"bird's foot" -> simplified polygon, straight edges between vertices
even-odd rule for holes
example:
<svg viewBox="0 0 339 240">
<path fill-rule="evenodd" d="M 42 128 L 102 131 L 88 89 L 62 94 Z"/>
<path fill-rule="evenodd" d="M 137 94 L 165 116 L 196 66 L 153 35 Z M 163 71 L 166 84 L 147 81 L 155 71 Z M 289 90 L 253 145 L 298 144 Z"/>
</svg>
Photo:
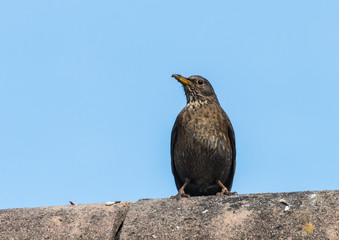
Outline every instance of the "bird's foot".
<svg viewBox="0 0 339 240">
<path fill-rule="evenodd" d="M 178 194 L 174 196 L 171 197 L 171 199 L 176 199 L 178 200 L 183 197 L 188 198 L 192 197 L 188 194 L 186 194 L 184 190 L 186 186 L 187 186 L 190 181 L 187 177 L 185 180 L 185 182 L 182 186 L 178 191 Z"/>
<path fill-rule="evenodd" d="M 235 195 L 238 193 L 236 192 L 230 192 L 227 188 L 220 180 L 217 180 L 217 184 L 221 187 L 221 192 L 219 192 L 215 195 L 220 196 L 226 195 L 228 196 Z"/>
<path fill-rule="evenodd" d="M 188 194 L 187 194 L 183 191 L 181 191 L 179 190 L 178 194 L 174 196 L 171 196 L 171 199 L 181 200 L 179 199 L 183 198 L 188 198 L 192 197 Z"/>
</svg>

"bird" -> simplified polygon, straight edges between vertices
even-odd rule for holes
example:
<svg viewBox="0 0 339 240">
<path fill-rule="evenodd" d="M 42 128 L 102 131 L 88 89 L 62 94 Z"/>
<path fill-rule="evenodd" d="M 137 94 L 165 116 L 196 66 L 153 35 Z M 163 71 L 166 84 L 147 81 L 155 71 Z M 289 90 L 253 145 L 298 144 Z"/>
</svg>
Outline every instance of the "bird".
<svg viewBox="0 0 339 240">
<path fill-rule="evenodd" d="M 187 104 L 178 115 L 171 132 L 171 166 L 176 186 L 178 190 L 178 194 L 170 198 L 180 199 L 182 197 L 210 195 L 232 195 L 237 192 L 231 192 L 236 166 L 236 156 L 235 135 L 233 127 L 228 116 L 222 108 L 212 86 L 208 80 L 198 75 L 194 75 L 189 77 L 184 77 L 178 74 L 173 74 L 172 77 L 182 84 L 186 96 Z"/>
</svg>

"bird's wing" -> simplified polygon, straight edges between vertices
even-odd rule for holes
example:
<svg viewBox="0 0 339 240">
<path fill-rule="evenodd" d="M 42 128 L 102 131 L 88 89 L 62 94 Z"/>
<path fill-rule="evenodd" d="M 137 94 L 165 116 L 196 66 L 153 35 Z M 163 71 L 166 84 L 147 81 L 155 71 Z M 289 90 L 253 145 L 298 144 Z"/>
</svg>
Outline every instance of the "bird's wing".
<svg viewBox="0 0 339 240">
<path fill-rule="evenodd" d="M 178 128 L 178 124 L 177 124 L 179 116 L 178 116 L 173 127 L 171 135 L 171 164 L 172 172 L 174 176 L 177 189 L 181 189 L 180 188 L 184 183 L 180 178 L 176 169 L 174 162 L 174 152 L 175 146 L 177 142 Z"/>
<path fill-rule="evenodd" d="M 236 151 L 235 140 L 235 136 L 234 131 L 232 125 L 229 120 L 227 132 L 228 132 L 228 137 L 230 141 L 232 153 L 232 164 L 229 176 L 224 185 L 228 188 L 229 192 L 231 190 L 233 182 L 234 174 L 235 174 L 236 162 Z"/>
</svg>

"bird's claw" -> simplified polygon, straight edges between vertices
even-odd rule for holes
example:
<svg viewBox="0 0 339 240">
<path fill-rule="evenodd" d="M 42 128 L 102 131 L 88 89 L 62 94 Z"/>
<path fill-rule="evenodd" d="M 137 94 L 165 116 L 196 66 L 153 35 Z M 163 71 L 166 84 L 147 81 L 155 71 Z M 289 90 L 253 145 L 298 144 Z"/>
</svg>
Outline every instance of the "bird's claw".
<svg viewBox="0 0 339 240">
<path fill-rule="evenodd" d="M 185 193 L 186 192 L 181 192 L 179 191 L 177 195 L 169 197 L 172 199 L 180 200 L 182 198 L 190 198 L 191 196 L 190 195 Z"/>
<path fill-rule="evenodd" d="M 221 190 L 223 191 L 217 193 L 216 195 L 219 196 L 227 195 L 228 196 L 237 195 L 237 192 L 229 192 L 226 188 L 225 190 Z"/>
</svg>

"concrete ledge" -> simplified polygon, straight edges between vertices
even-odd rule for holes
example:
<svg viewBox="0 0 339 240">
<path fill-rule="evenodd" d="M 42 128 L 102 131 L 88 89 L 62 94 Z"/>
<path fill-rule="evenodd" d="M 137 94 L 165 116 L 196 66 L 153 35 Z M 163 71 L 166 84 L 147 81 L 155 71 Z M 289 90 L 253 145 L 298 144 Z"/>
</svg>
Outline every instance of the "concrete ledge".
<svg viewBox="0 0 339 240">
<path fill-rule="evenodd" d="M 12 240 L 31 239 L 92 239 L 101 240 L 108 239 L 112 240 L 149 239 L 297 239 L 339 239 L 339 190 L 331 191 L 297 192 L 241 195 L 228 197 L 220 196 L 193 197 L 189 199 L 182 199 L 178 201 L 174 199 L 160 199 L 140 200 L 135 203 L 123 202 L 110 205 L 101 204 L 15 209 L 0 210 L 0 239 Z"/>
<path fill-rule="evenodd" d="M 104 204 L 91 204 L 71 206 L 62 206 L 46 207 L 32 208 L 14 209 L 0 210 L 0 239 L 12 240 L 20 240 L 25 239 L 29 240 L 40 239 L 58 239 L 62 240 L 75 239 L 113 239 L 117 233 L 128 211 L 130 202 L 122 202 L 107 206 Z"/>
<path fill-rule="evenodd" d="M 189 199 L 174 200 L 170 199 L 141 200 L 132 205 L 128 213 L 121 231 L 120 240 L 133 239 L 318 239 L 328 239 L 339 240 L 339 191 L 321 191 L 319 192 L 303 192 L 258 194 L 231 196 L 232 197 L 222 196 L 193 197 Z"/>
</svg>

